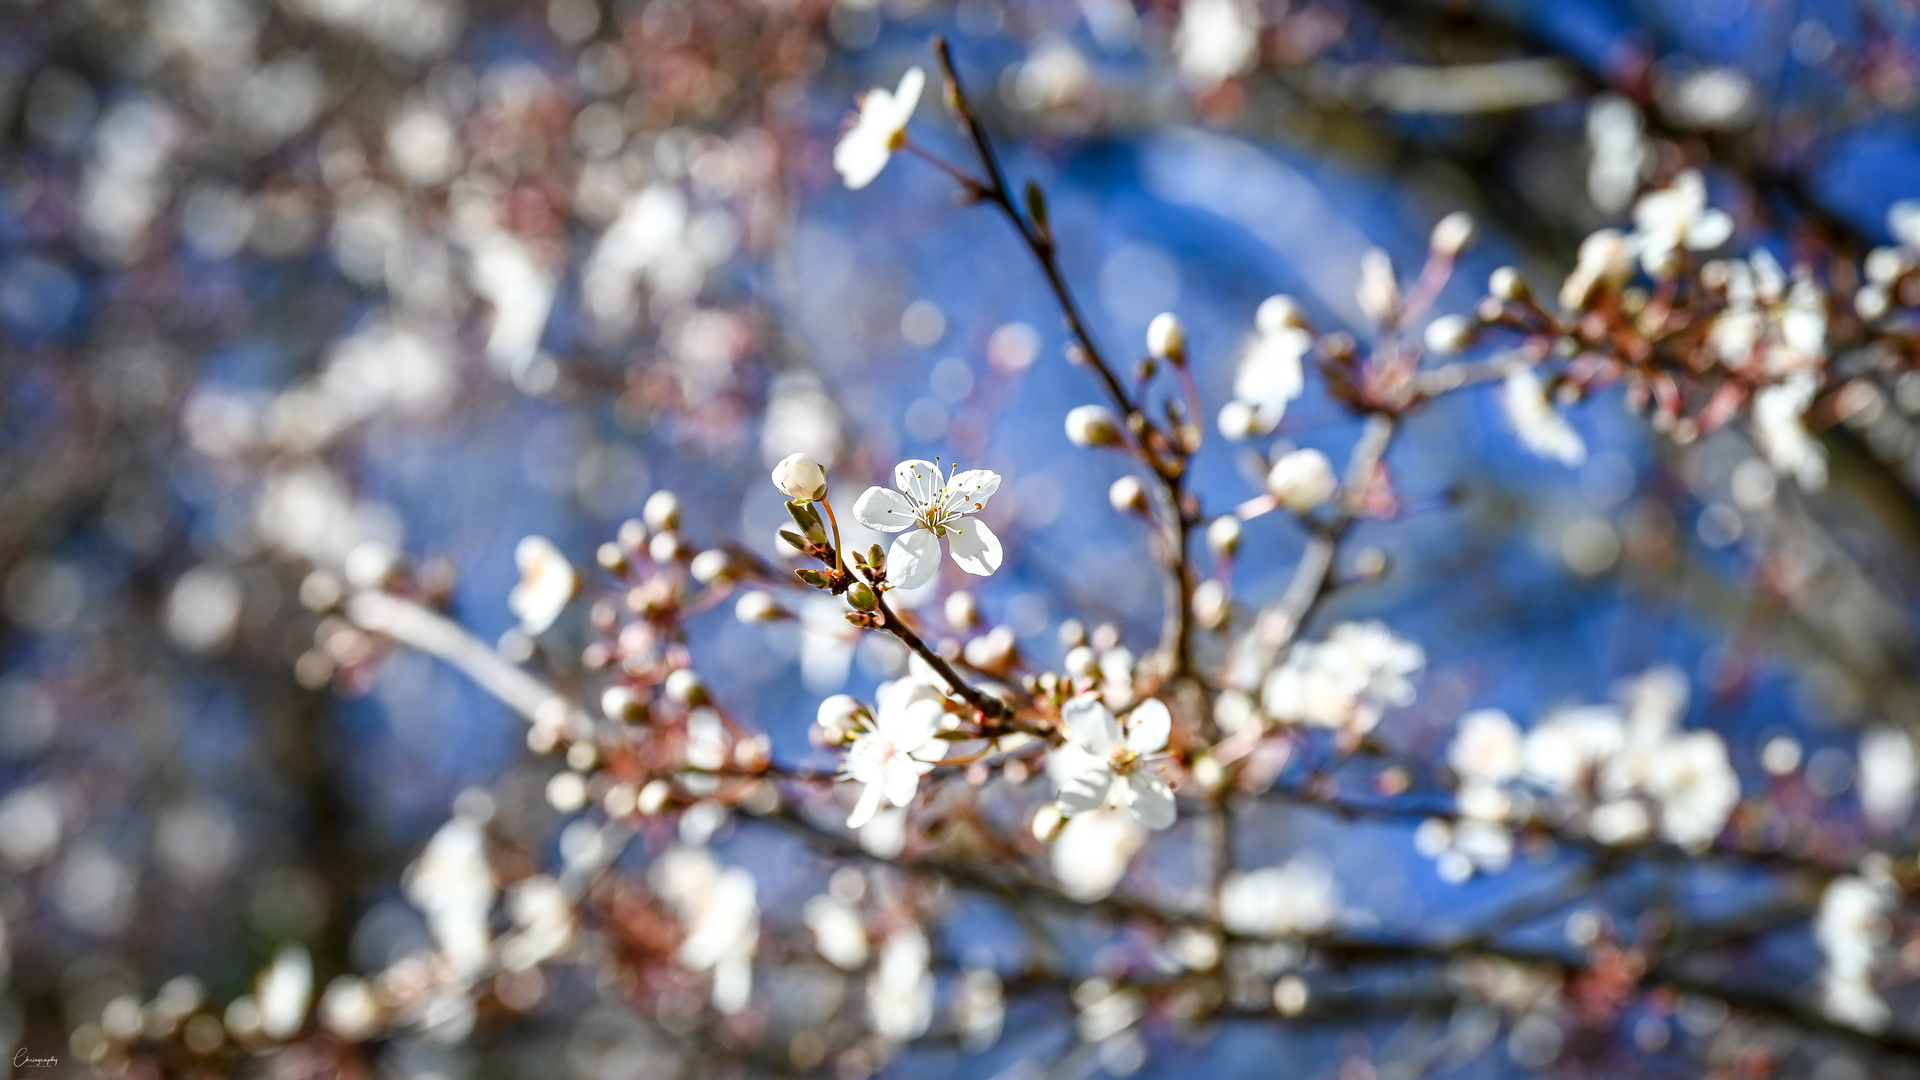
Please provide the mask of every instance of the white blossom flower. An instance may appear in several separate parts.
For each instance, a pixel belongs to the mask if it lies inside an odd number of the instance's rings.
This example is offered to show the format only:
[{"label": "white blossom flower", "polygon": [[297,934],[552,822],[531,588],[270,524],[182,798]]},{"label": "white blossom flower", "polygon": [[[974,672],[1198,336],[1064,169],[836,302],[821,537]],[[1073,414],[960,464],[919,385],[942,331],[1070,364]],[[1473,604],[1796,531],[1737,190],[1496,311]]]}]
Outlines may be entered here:
[{"label": "white blossom flower", "polygon": [[1588,815],[1587,832],[1598,842],[1608,845],[1619,845],[1635,843],[1645,840],[1652,832],[1652,821],[1645,802],[1637,798],[1619,798],[1600,804]]},{"label": "white blossom flower", "polygon": [[1000,475],[980,468],[957,473],[943,480],[938,468],[931,462],[915,459],[899,463],[893,476],[897,491],[875,486],[868,489],[854,505],[854,515],[862,524],[885,533],[906,533],[894,541],[887,554],[888,581],[897,588],[915,589],[931,581],[936,573],[940,549],[939,538],[947,536],[953,561],[965,572],[978,576],[992,575],[1002,563],[1002,547],[996,535],[975,517],[1002,483]]},{"label": "white blossom flower", "polygon": [[1905,199],[1896,202],[1890,207],[1887,216],[1888,230],[1898,243],[1908,248],[1920,249],[1920,199]]},{"label": "white blossom flower", "polygon": [[1823,1012],[1833,1020],[1866,1032],[1883,1031],[1890,1017],[1889,1007],[1873,983],[1874,970],[1891,932],[1887,917],[1896,907],[1897,891],[1882,865],[1863,865],[1861,875],[1843,875],[1832,880],[1823,894],[1814,924],[1814,937],[1826,960],[1821,982]]},{"label": "white blossom flower", "polygon": [[1188,84],[1199,89],[1210,88],[1247,70],[1257,58],[1259,25],[1256,13],[1246,0],[1184,0],[1173,46],[1179,71]]},{"label": "white blossom flower", "polygon": [[541,634],[552,626],[573,596],[578,586],[578,577],[573,567],[555,545],[544,537],[535,535],[523,538],[516,547],[514,556],[521,578],[508,597],[509,610],[521,620],[521,630],[529,634]]},{"label": "white blossom flower", "polygon": [[899,808],[911,804],[921,779],[946,755],[947,743],[938,737],[944,712],[941,695],[921,681],[902,678],[882,685],[877,692],[877,709],[872,728],[856,735],[845,761],[845,775],[866,786],[848,820],[848,827],[857,829],[871,821],[884,800]]},{"label": "white blossom flower", "polygon": [[351,976],[341,976],[331,980],[322,996],[318,1010],[321,1024],[334,1036],[350,1043],[367,1041],[380,1027],[382,1004],[364,979]]},{"label": "white blossom flower", "polygon": [[1308,448],[1288,452],[1274,462],[1266,477],[1267,490],[1280,505],[1298,514],[1309,513],[1331,499],[1338,490],[1338,482],[1331,463],[1324,453],[1316,449]]},{"label": "white blossom flower", "polygon": [[857,839],[862,850],[875,858],[890,861],[895,859],[904,851],[907,839],[908,813],[904,808],[884,806],[875,813],[871,819],[858,828]]},{"label": "white blossom flower", "polygon": [[933,1019],[934,983],[929,970],[932,950],[924,934],[917,926],[909,925],[893,932],[881,946],[879,961],[867,987],[868,1011],[877,1035],[895,1042],[907,1042],[924,1033]]},{"label": "white blossom flower", "polygon": [[1796,374],[1762,389],[1755,395],[1751,411],[1755,438],[1775,472],[1794,477],[1804,490],[1816,491],[1824,487],[1827,474],[1826,451],[1807,429],[1802,419],[1818,392],[1818,376],[1809,371]]},{"label": "white blossom flower", "polygon": [[1237,933],[1262,936],[1294,936],[1319,932],[1339,918],[1342,908],[1338,886],[1329,868],[1316,857],[1302,855],[1280,866],[1229,874],[1221,885],[1220,908],[1223,925]]},{"label": "white blossom flower", "polygon": [[1638,108],[1630,100],[1615,94],[1597,95],[1589,107],[1587,118],[1587,137],[1590,150],[1587,183],[1589,198],[1597,209],[1610,215],[1625,209],[1652,162],[1652,147],[1644,133],[1644,120]]},{"label": "white blossom flower", "polygon": [[955,1025],[960,1031],[962,1049],[970,1053],[979,1053],[998,1043],[1004,1024],[1006,1008],[1001,980],[992,969],[971,966],[963,972],[953,1006]]},{"label": "white blossom flower", "polygon": [[1659,829],[1663,838],[1685,848],[1705,848],[1721,833],[1740,797],[1740,786],[1721,736],[1711,731],[1693,731],[1667,740],[1651,758],[1646,791],[1660,803]]},{"label": "white blossom flower", "polygon": [[1461,719],[1458,732],[1448,750],[1448,762],[1457,774],[1468,780],[1500,782],[1512,779],[1519,774],[1523,761],[1523,740],[1519,729],[1505,713],[1498,710],[1485,709],[1474,711]]},{"label": "white blossom flower", "polygon": [[760,927],[756,882],[749,872],[739,867],[723,867],[705,847],[677,845],[658,858],[648,872],[654,890],[686,925],[686,933],[675,955],[676,962],[689,971],[713,971],[712,1001],[716,1009],[728,1015],[744,1010],[751,994],[753,956],[758,944]]},{"label": "white blossom flower", "polygon": [[1586,449],[1583,439],[1562,414],[1546,399],[1543,383],[1531,368],[1521,367],[1509,373],[1505,380],[1502,402],[1522,445],[1536,456],[1558,461],[1571,468],[1585,461]]},{"label": "white blossom flower", "polygon": [[791,500],[812,501],[824,498],[827,492],[828,482],[824,469],[811,457],[803,453],[794,453],[781,460],[772,471],[772,479],[775,486]]},{"label": "white blossom flower", "polygon": [[1376,726],[1385,707],[1411,704],[1416,694],[1408,677],[1424,666],[1424,652],[1419,646],[1395,637],[1380,621],[1337,625],[1324,642],[1295,644],[1284,663],[1267,677],[1262,689],[1262,709],[1276,720],[1330,728],[1348,728],[1364,734]]},{"label": "white blossom flower", "polygon": [[1581,794],[1589,788],[1598,769],[1624,747],[1626,739],[1624,718],[1616,707],[1601,705],[1559,710],[1527,732],[1523,772],[1529,780],[1556,794],[1569,797]]},{"label": "white blossom flower", "polygon": [[509,891],[506,904],[517,932],[502,943],[501,950],[501,966],[510,971],[526,970],[560,955],[571,944],[575,930],[575,916],[573,904],[566,891],[554,877],[538,873],[517,883]]},{"label": "white blossom flower", "polygon": [[305,1021],[312,993],[313,971],[311,958],[303,947],[291,944],[280,947],[273,960],[257,979],[255,995],[258,1005],[262,1032],[270,1038],[278,1040],[290,1037],[302,1027]]},{"label": "white blossom flower", "polygon": [[1234,401],[1222,411],[1220,429],[1225,437],[1236,439],[1268,434],[1278,426],[1289,403],[1300,396],[1304,388],[1303,359],[1314,344],[1295,302],[1284,296],[1273,296],[1264,301],[1256,312],[1255,331],[1241,350],[1233,388]]},{"label": "white blossom flower", "polygon": [[1163,829],[1175,822],[1176,808],[1170,785],[1155,769],[1155,761],[1167,744],[1171,729],[1171,716],[1165,704],[1151,697],[1135,708],[1121,724],[1096,695],[1085,695],[1068,702],[1061,710],[1070,738],[1048,756],[1048,771],[1059,791],[1057,804],[1062,812],[1072,816],[1111,806],[1128,808],[1138,820],[1151,829]]},{"label": "white blossom flower", "polygon": [[425,915],[433,941],[452,969],[463,977],[480,971],[489,959],[491,936],[488,919],[495,895],[495,884],[486,856],[484,829],[477,817],[458,813],[437,831],[402,879],[406,898]]},{"label": "white blossom flower", "polygon": [[1708,206],[1704,179],[1698,171],[1689,169],[1681,173],[1670,187],[1647,193],[1636,203],[1633,213],[1635,224],[1634,240],[1642,265],[1651,277],[1668,278],[1677,270],[1677,259],[1681,249],[1700,251],[1716,248],[1726,243],[1733,233],[1733,219],[1725,212]]},{"label": "white blossom flower", "polygon": [[853,906],[827,893],[809,898],[803,909],[803,922],[814,934],[817,949],[824,958],[843,970],[857,970],[867,962],[870,952],[868,938],[858,910]]},{"label": "white blossom flower", "polygon": [[1617,288],[1632,277],[1634,244],[1616,229],[1602,229],[1591,234],[1583,240],[1577,255],[1576,266],[1562,285],[1559,299],[1562,307],[1569,310],[1583,310],[1591,300],[1594,290],[1601,287]]},{"label": "white blossom flower", "polygon": [[1916,786],[1920,781],[1920,763],[1912,736],[1903,730],[1891,727],[1875,727],[1862,734],[1858,751],[1859,773],[1859,800],[1868,823],[1877,830],[1892,830],[1906,825],[1911,819],[1915,803]]},{"label": "white blossom flower", "polygon": [[1124,875],[1128,864],[1145,842],[1148,834],[1134,814],[1118,808],[1096,808],[1090,812],[1074,815],[1067,820],[1053,841],[1050,851],[1050,862],[1054,875],[1067,895],[1080,902],[1091,902],[1109,895]]},{"label": "white blossom flower", "polygon": [[1815,281],[1802,275],[1789,290],[1778,314],[1780,345],[1769,352],[1767,368],[1770,374],[1784,375],[1803,370],[1818,368],[1826,359],[1826,338],[1829,319],[1826,294]]},{"label": "white blossom flower", "polygon": [[860,98],[858,116],[835,147],[833,166],[849,189],[863,189],[884,169],[894,151],[904,145],[907,127],[924,89],[926,78],[924,71],[916,65],[903,75],[897,89],[891,92],[881,87],[871,88]]}]

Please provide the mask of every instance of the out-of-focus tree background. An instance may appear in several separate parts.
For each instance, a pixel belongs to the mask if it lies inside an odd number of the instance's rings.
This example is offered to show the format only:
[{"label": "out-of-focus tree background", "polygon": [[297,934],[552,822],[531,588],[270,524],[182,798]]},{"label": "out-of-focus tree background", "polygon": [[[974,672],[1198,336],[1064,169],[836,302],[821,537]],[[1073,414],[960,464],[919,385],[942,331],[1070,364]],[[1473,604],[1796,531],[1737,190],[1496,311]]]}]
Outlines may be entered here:
[{"label": "out-of-focus tree background", "polygon": [[[1794,867],[1885,848],[1912,883],[1912,740],[1920,726],[1920,382],[1910,337],[1831,339],[1834,370],[1874,388],[1818,414],[1830,477],[1817,493],[1772,475],[1732,431],[1677,446],[1605,392],[1571,412],[1589,452],[1572,469],[1522,452],[1493,393],[1457,393],[1415,416],[1388,458],[1401,512],[1354,532],[1382,579],[1332,596],[1328,618],[1380,618],[1426,650],[1418,698],[1379,729],[1395,755],[1441,762],[1463,712],[1497,706],[1525,722],[1665,664],[1691,685],[1684,726],[1718,732],[1741,782],[1741,858],[1612,863],[1523,836],[1510,868],[1460,881],[1414,839],[1423,810],[1359,819],[1281,802],[1248,804],[1234,842],[1250,867],[1311,855],[1356,931],[1443,932],[1560,896],[1497,932],[1545,954],[1600,924],[1626,942],[1716,920],[1715,952],[1659,986],[1632,968],[1453,973],[1455,996],[1355,979],[1322,1015],[1282,1018],[1266,986],[1185,1015],[1164,1001],[1119,1044],[1081,978],[1150,969],[1164,947],[1110,921],[1059,936],[1005,895],[926,902],[936,954],[1007,983],[1005,1034],[987,1048],[951,1034],[879,1053],[820,1018],[819,1051],[783,1026],[820,981],[818,959],[773,950],[834,864],[743,819],[711,843],[759,884],[761,1018],[708,1035],[601,940],[485,1001],[468,1028],[252,1054],[225,1008],[290,944],[309,955],[315,984],[390,967],[433,936],[403,873],[464,798],[505,881],[553,864],[588,841],[515,713],[454,670],[332,613],[342,591],[391,583],[588,703],[601,685],[577,661],[596,633],[583,604],[536,641],[507,609],[521,537],[549,536],[604,596],[620,595],[592,557],[660,489],[676,492],[693,545],[732,540],[773,564],[785,512],[766,469],[795,450],[827,464],[844,501],[912,456],[1004,474],[989,516],[1008,561],[990,580],[948,575],[916,604],[939,627],[942,595],[966,587],[1036,669],[1060,669],[1068,619],[1144,655],[1160,631],[1163,597],[1146,526],[1108,505],[1126,462],[1072,446],[1059,418],[1097,394],[1016,235],[926,163],[900,155],[868,190],[845,191],[830,159],[857,92],[896,81],[944,33],[1014,176],[1044,184],[1063,266],[1102,342],[1131,359],[1159,311],[1183,317],[1208,436],[1189,482],[1213,517],[1259,495],[1275,439],[1345,457],[1361,426],[1314,378],[1273,439],[1233,444],[1212,431],[1255,309],[1271,293],[1294,295],[1318,329],[1373,336],[1354,291],[1370,247],[1417,271],[1436,219],[1466,209],[1482,228],[1435,310],[1471,311],[1491,270],[1514,264],[1551,297],[1589,231],[1624,220],[1641,190],[1695,166],[1747,246],[1815,267],[1843,310],[1897,200],[1920,194],[1920,11],[1899,0],[1432,0],[961,0],[5,0],[0,5],[0,1042],[70,1073],[432,1077],[744,1075],[789,1070],[844,1076],[1318,1075],[1323,1076],[1907,1075],[1917,1060],[1914,927],[1894,917],[1876,940],[1890,1017],[1864,1044],[1685,987],[1725,983],[1820,1016],[1819,884]],[[905,654],[877,635],[851,637],[836,600],[789,594],[790,620],[742,623],[730,599],[689,618],[688,654],[729,716],[767,733],[774,761],[831,769],[806,732],[821,698],[898,675]],[[1231,593],[1251,611],[1281,595],[1307,536],[1277,513],[1247,522]],[[914,140],[955,161],[971,160],[934,84],[915,121]],[[1179,840],[1143,854],[1133,884],[1186,881]],[[637,881],[672,830],[619,856]]]}]

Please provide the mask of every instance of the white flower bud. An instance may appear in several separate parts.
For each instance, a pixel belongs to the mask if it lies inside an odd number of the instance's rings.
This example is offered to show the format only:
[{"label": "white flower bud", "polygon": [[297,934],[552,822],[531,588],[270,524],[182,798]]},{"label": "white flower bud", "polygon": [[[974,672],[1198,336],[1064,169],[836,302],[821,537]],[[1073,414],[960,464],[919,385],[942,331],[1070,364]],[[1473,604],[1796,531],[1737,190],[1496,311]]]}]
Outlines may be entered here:
[{"label": "white flower bud", "polygon": [[1255,321],[1256,327],[1262,334],[1275,334],[1286,329],[1310,330],[1303,310],[1292,297],[1282,294],[1272,296],[1263,301],[1256,311]]},{"label": "white flower bud", "polygon": [[1439,356],[1450,356],[1458,353],[1470,344],[1475,334],[1476,326],[1472,319],[1464,315],[1450,314],[1435,318],[1425,329],[1424,341],[1428,351]]},{"label": "white flower bud", "polygon": [[1394,317],[1401,302],[1400,290],[1391,259],[1385,251],[1376,248],[1366,252],[1361,259],[1359,281],[1356,288],[1356,302],[1362,313],[1368,320],[1377,324],[1385,324]]},{"label": "white flower bud", "polygon": [[1206,542],[1210,552],[1217,558],[1231,557],[1238,549],[1242,533],[1242,524],[1238,518],[1230,514],[1215,519],[1206,529]]},{"label": "white flower bud", "polygon": [[648,555],[655,563],[663,565],[675,561],[685,553],[686,546],[677,532],[663,531],[656,534],[648,541]]},{"label": "white flower bud", "polygon": [[1463,211],[1457,211],[1442,218],[1434,227],[1430,236],[1430,249],[1435,256],[1445,259],[1455,259],[1473,243],[1477,234],[1477,226],[1472,216]]},{"label": "white flower bud", "polygon": [[739,598],[735,606],[735,616],[742,623],[753,623],[773,621],[786,617],[788,613],[783,610],[771,594],[763,590],[755,590],[745,591]]},{"label": "white flower bud", "polygon": [[1337,480],[1330,462],[1324,454],[1314,448],[1289,452],[1274,463],[1267,476],[1267,489],[1282,506],[1299,514],[1308,513],[1331,499],[1338,489]]},{"label": "white flower bud", "polygon": [[693,704],[706,698],[706,689],[703,682],[697,673],[690,669],[680,668],[671,672],[665,682],[665,693],[670,700],[683,705]]},{"label": "white flower bud", "polygon": [[949,627],[958,630],[969,630],[980,622],[980,614],[976,598],[968,591],[955,591],[946,598],[944,605],[944,615]]},{"label": "white flower bud", "polygon": [[1181,321],[1170,312],[1164,312],[1152,318],[1147,331],[1147,346],[1150,355],[1156,359],[1181,364],[1185,362],[1186,342],[1185,330]]},{"label": "white flower bud", "polygon": [[1531,295],[1530,287],[1517,268],[1506,266],[1497,269],[1490,275],[1488,287],[1490,295],[1504,302],[1525,302]]},{"label": "white flower bud", "polygon": [[1063,663],[1068,674],[1075,678],[1089,678],[1098,671],[1098,655],[1090,646],[1080,645],[1069,650],[1064,658]]},{"label": "white flower bud", "polygon": [[1874,321],[1885,315],[1890,308],[1890,298],[1886,289],[1878,285],[1867,285],[1859,290],[1854,299],[1855,310],[1863,320]]},{"label": "white flower bud", "polygon": [[1095,403],[1077,407],[1069,411],[1065,420],[1065,429],[1069,440],[1077,446],[1086,447],[1117,445],[1122,441],[1119,427],[1115,417],[1106,407]]},{"label": "white flower bud", "polygon": [[710,549],[700,553],[691,561],[690,572],[694,579],[701,584],[711,584],[725,575],[731,567],[731,559],[725,551],[718,549]]},{"label": "white flower bud", "polygon": [[1215,629],[1224,623],[1230,610],[1230,600],[1224,585],[1218,580],[1210,579],[1200,583],[1193,592],[1191,603],[1192,616],[1202,628]]},{"label": "white flower bud", "polygon": [[1243,441],[1262,434],[1258,410],[1251,403],[1235,400],[1224,405],[1218,415],[1217,426],[1222,436],[1231,441]]},{"label": "white flower bud", "polygon": [[623,684],[616,684],[603,691],[600,703],[603,714],[610,720],[625,721],[638,719],[643,713],[642,705],[638,697],[631,688]]},{"label": "white flower bud", "polygon": [[1111,486],[1109,492],[1110,502],[1114,509],[1122,513],[1139,512],[1144,511],[1148,506],[1145,486],[1138,477],[1128,475],[1117,479]]},{"label": "white flower bud", "polygon": [[1907,267],[1905,257],[1899,249],[1884,246],[1873,249],[1864,260],[1863,269],[1868,281],[1878,285],[1888,285]]},{"label": "white flower bud", "polygon": [[664,807],[671,795],[671,786],[665,779],[656,779],[643,786],[636,798],[635,808],[638,813],[649,816],[658,814]]},{"label": "white flower bud", "polygon": [[870,713],[866,706],[857,699],[845,694],[836,694],[825,699],[818,708],[816,724],[819,729],[821,741],[829,746],[842,745],[851,740],[870,718]]},{"label": "white flower bud", "polygon": [[775,486],[790,499],[808,502],[826,497],[828,486],[825,470],[814,459],[803,453],[794,453],[785,458],[772,470],[772,479]]},{"label": "white flower bud", "polygon": [[376,590],[386,586],[400,568],[401,555],[392,548],[376,541],[365,541],[353,547],[345,558],[343,572],[348,584],[357,589]]},{"label": "white flower bud", "polygon": [[1010,627],[1001,626],[968,641],[963,650],[963,657],[970,666],[983,671],[1002,672],[1012,660],[1016,644],[1016,638]]},{"label": "white flower bud", "polygon": [[647,526],[656,531],[677,529],[681,519],[681,503],[677,496],[670,491],[662,490],[649,497],[644,506],[642,517]]}]

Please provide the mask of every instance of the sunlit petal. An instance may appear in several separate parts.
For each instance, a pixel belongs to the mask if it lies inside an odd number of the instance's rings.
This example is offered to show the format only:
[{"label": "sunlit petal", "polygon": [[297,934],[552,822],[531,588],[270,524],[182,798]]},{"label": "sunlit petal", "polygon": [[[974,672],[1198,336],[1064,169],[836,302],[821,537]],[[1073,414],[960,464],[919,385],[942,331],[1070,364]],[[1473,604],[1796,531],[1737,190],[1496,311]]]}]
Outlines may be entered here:
[{"label": "sunlit petal", "polygon": [[853,513],[856,520],[870,528],[883,532],[894,533],[912,527],[916,521],[913,505],[900,492],[873,485],[854,504]]},{"label": "sunlit petal", "polygon": [[1061,716],[1076,743],[1089,754],[1105,756],[1121,744],[1121,732],[1118,722],[1097,696],[1089,694],[1071,700],[1062,707]]},{"label": "sunlit petal", "polygon": [[917,506],[925,506],[933,503],[935,495],[941,487],[940,469],[933,463],[922,459],[911,459],[898,463],[894,473],[895,487],[902,491]]},{"label": "sunlit petal", "polygon": [[1000,567],[1003,557],[1002,547],[996,535],[985,525],[974,518],[963,518],[953,525],[949,541],[952,558],[961,569],[976,576],[989,576]]},{"label": "sunlit petal", "polygon": [[923,529],[916,529],[901,536],[890,546],[887,557],[887,576],[890,583],[900,589],[916,589],[932,581],[937,571],[940,552],[939,540],[930,532]]},{"label": "sunlit petal", "polygon": [[1176,808],[1173,793],[1166,780],[1149,770],[1140,770],[1129,775],[1127,789],[1130,808],[1143,824],[1152,829],[1163,829],[1172,825],[1176,818]]},{"label": "sunlit petal", "polygon": [[1150,698],[1135,708],[1128,718],[1126,744],[1134,753],[1143,755],[1157,752],[1165,748],[1171,731],[1171,717],[1167,706],[1157,698]]}]

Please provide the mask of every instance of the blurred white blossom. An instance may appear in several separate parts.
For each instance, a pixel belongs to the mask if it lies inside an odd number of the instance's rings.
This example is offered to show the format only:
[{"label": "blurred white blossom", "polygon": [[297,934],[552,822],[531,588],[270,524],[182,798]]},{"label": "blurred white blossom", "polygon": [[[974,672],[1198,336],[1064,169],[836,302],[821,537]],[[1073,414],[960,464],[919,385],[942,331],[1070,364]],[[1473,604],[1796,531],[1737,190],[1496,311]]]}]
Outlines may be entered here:
[{"label": "blurred white blossom", "polygon": [[835,146],[833,165],[849,189],[865,188],[884,169],[893,152],[905,144],[907,125],[917,107],[925,85],[925,71],[915,66],[904,73],[897,89],[891,92],[881,87],[870,88],[860,99],[858,112],[853,124]]},{"label": "blurred white blossom", "polygon": [[1070,737],[1048,756],[1047,769],[1059,792],[1057,803],[1063,814],[1076,815],[1108,807],[1123,807],[1150,829],[1165,829],[1175,821],[1176,809],[1171,787],[1156,770],[1155,762],[1165,749],[1171,729],[1171,716],[1165,704],[1151,697],[1130,711],[1123,725],[1095,695],[1085,695],[1068,702],[1060,712]]},{"label": "blurred white blossom", "polygon": [[1340,624],[1321,643],[1299,642],[1292,647],[1284,663],[1267,677],[1260,696],[1263,710],[1275,720],[1329,728],[1346,728],[1363,734],[1374,729],[1386,707],[1403,707],[1414,701],[1415,691],[1409,678],[1425,665],[1424,651],[1417,645],[1397,638],[1379,621]]}]

